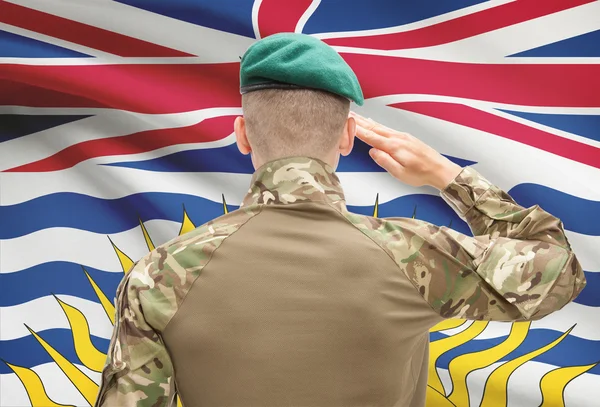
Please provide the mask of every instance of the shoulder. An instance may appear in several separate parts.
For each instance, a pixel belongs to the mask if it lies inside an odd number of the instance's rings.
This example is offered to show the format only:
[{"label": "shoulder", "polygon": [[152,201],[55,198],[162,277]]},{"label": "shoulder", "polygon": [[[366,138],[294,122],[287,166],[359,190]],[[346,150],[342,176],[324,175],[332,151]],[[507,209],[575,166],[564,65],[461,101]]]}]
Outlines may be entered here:
[{"label": "shoulder", "polygon": [[412,231],[416,223],[414,219],[406,218],[380,218],[372,216],[363,215],[350,212],[346,212],[342,214],[350,223],[378,245],[386,252],[397,262],[400,253],[405,251],[406,246],[404,243],[409,238],[415,234]]},{"label": "shoulder", "polygon": [[349,212],[343,214],[347,220],[366,235],[379,244],[384,246],[385,249],[392,249],[397,248],[397,242],[405,240],[418,234],[435,233],[434,226],[425,222],[410,218],[397,217],[391,218],[380,218],[372,216],[363,215]]},{"label": "shoulder", "polygon": [[179,307],[183,299],[204,268],[209,262],[213,254],[223,242],[245,224],[249,220],[260,213],[261,207],[257,205],[236,210],[212,220],[156,248],[137,262],[132,268],[126,277],[127,291],[137,296],[144,311],[147,320],[155,329],[162,330],[168,323]]}]

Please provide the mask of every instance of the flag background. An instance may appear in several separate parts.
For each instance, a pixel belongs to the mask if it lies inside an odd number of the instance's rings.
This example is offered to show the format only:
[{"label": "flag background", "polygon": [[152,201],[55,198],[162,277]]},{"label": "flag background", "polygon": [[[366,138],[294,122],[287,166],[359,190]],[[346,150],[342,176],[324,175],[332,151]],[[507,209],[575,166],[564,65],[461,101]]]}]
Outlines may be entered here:
[{"label": "flag background", "polygon": [[[567,235],[586,272],[588,285],[575,302],[541,321],[519,324],[447,321],[432,330],[429,406],[597,406],[600,399],[600,254],[600,2],[585,0],[452,1],[320,0],[171,0],[167,3],[143,0],[9,0],[0,2],[0,359],[0,407],[74,405],[92,405],[112,330],[112,298],[127,266],[156,246],[239,205],[253,173],[250,159],[237,151],[232,133],[233,118],[241,113],[238,88],[239,58],[255,39],[290,30],[315,35],[335,47],[356,71],[367,99],[359,113],[416,136],[461,165],[471,165],[525,206],[538,204],[563,220]],[[369,159],[367,146],[358,141],[352,155],[341,160],[338,170],[351,211],[367,214],[414,217],[469,233],[467,225],[429,188],[410,188],[393,179]]]}]

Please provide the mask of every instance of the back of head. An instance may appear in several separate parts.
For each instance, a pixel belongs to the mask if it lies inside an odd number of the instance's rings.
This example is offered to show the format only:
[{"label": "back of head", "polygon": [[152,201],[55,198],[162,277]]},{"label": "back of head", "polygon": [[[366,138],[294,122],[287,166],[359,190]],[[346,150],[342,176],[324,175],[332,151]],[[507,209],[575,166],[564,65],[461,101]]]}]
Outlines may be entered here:
[{"label": "back of head", "polygon": [[264,89],[243,94],[242,103],[248,140],[254,152],[264,161],[268,161],[284,157],[297,156],[308,156],[318,158],[323,158],[336,148],[348,117],[351,102],[346,98],[326,91],[309,89]]}]

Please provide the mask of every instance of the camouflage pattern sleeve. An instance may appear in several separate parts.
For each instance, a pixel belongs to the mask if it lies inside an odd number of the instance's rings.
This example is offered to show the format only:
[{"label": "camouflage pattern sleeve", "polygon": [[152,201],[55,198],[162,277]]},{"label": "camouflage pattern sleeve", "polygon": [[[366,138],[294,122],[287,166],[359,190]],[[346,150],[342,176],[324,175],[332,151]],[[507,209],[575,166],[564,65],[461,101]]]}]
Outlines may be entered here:
[{"label": "camouflage pattern sleeve", "polygon": [[586,284],[584,274],[566,239],[560,220],[545,212],[537,205],[527,209],[520,206],[507,194],[491,184],[471,168],[466,167],[442,193],[443,198],[467,221],[475,236],[468,236],[446,227],[439,227],[420,220],[405,218],[374,218],[357,215],[346,215],[352,223],[375,241],[390,255],[433,310],[441,317],[506,321],[538,319],[561,308],[576,297]]},{"label": "camouflage pattern sleeve", "polygon": [[176,394],[171,360],[158,332],[154,330],[146,320],[142,308],[144,290],[148,289],[139,279],[135,278],[135,270],[144,267],[145,263],[140,260],[124,278],[117,289],[115,326],[108,351],[106,364],[102,372],[100,388],[95,407],[174,407]]},{"label": "camouflage pattern sleeve", "polygon": [[519,206],[508,194],[492,184],[471,167],[465,167],[457,177],[441,192],[441,196],[469,226],[474,236],[483,235],[488,235],[492,238],[500,237],[524,240],[532,240],[549,243],[570,250],[570,246],[565,235],[562,222],[557,218],[545,211],[538,205],[527,208]]}]

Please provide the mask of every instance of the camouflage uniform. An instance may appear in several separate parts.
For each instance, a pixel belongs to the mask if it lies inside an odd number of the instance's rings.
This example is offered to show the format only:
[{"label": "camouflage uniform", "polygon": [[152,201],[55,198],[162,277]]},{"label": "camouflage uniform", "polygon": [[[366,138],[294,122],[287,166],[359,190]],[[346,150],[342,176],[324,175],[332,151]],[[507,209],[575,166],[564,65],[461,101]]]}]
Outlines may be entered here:
[{"label": "camouflage uniform", "polygon": [[428,329],[445,318],[509,321],[541,318],[572,301],[584,287],[586,278],[565,236],[561,221],[537,206],[524,208],[468,166],[440,195],[468,223],[475,237],[410,218],[376,218],[348,212],[340,183],[332,168],[320,160],[306,157],[292,157],[269,162],[257,170],[240,209],[224,215],[157,248],[134,265],[118,287],[116,324],[96,406],[172,406],[177,392],[185,406],[220,405],[424,406],[428,351]]}]

